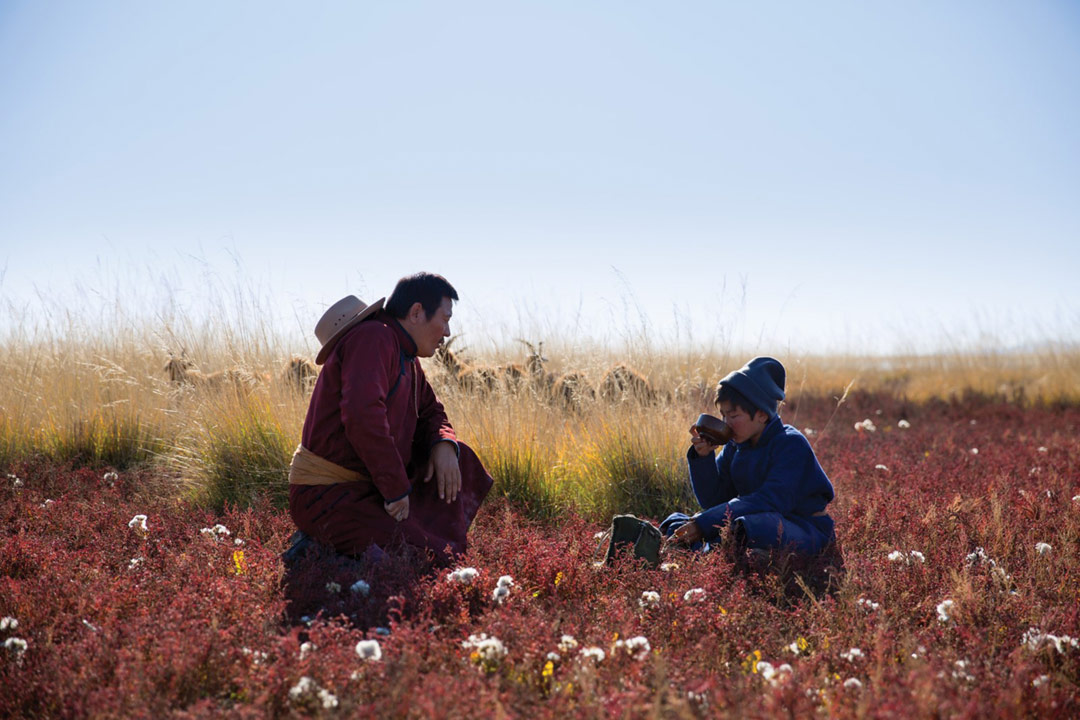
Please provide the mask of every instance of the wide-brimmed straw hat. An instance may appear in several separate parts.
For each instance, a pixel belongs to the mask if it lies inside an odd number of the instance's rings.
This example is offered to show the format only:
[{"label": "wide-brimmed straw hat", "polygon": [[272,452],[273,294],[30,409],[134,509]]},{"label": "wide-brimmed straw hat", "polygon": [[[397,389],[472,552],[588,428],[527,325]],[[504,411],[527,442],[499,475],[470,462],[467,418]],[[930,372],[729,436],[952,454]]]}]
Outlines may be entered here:
[{"label": "wide-brimmed straw hat", "polygon": [[347,330],[356,324],[369,317],[382,308],[386,298],[381,298],[370,305],[366,304],[355,296],[350,295],[333,304],[322,316],[315,327],[315,335],[322,346],[314,362],[319,365],[323,364],[338,341]]}]

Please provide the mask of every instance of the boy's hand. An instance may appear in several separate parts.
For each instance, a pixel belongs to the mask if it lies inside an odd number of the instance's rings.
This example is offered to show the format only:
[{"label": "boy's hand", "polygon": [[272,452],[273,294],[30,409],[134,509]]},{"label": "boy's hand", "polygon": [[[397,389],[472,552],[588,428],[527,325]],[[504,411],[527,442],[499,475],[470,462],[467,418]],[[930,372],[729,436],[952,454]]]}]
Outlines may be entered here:
[{"label": "boy's hand", "polygon": [[696,427],[692,427],[690,431],[692,436],[692,444],[696,453],[702,458],[714,452],[718,446],[709,442],[697,432]]},{"label": "boy's hand", "polygon": [[674,531],[670,538],[670,542],[688,546],[703,540],[704,536],[699,525],[695,521],[691,520],[686,523]]}]

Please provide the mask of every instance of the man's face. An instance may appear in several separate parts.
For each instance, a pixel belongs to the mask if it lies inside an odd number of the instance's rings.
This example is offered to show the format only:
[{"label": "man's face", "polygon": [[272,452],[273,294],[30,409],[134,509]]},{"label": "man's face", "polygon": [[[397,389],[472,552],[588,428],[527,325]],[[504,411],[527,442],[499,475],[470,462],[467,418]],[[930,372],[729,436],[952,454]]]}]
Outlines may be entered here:
[{"label": "man's face", "polygon": [[742,443],[751,440],[755,443],[768,423],[768,417],[763,411],[756,411],[752,414],[739,407],[727,402],[718,404],[722,418],[731,429],[733,434],[733,440],[738,443]]},{"label": "man's face", "polygon": [[417,345],[417,355],[421,357],[431,357],[444,338],[450,336],[449,322],[452,315],[452,299],[444,297],[440,305],[430,319],[426,317],[422,307],[419,303],[415,303],[411,309],[405,325],[409,333]]}]

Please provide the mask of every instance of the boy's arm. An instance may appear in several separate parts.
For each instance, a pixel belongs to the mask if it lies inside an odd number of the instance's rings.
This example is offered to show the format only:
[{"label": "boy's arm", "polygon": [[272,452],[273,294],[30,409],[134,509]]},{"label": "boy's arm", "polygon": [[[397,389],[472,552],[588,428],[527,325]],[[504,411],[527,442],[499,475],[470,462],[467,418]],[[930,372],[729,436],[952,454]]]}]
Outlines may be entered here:
[{"label": "boy's arm", "polygon": [[808,461],[814,456],[805,438],[798,436],[799,443],[793,438],[778,448],[771,458],[764,482],[754,492],[731,498],[700,513],[695,519],[707,540],[715,538],[720,528],[727,524],[728,519],[761,512],[774,512],[782,514],[791,514],[804,491],[803,480],[808,468]]},{"label": "boy's arm", "polygon": [[791,514],[808,493],[813,480],[811,471],[815,464],[813,451],[804,437],[800,435],[788,435],[776,440],[783,440],[770,458],[764,480],[755,491],[732,499],[727,505],[733,517],[762,512],[774,512],[782,514]]},{"label": "boy's arm", "polygon": [[719,457],[710,454],[700,457],[692,446],[687,453],[687,460],[691,485],[701,508],[709,508],[727,501],[737,495],[730,474],[731,455],[735,451],[730,444],[725,446]]}]

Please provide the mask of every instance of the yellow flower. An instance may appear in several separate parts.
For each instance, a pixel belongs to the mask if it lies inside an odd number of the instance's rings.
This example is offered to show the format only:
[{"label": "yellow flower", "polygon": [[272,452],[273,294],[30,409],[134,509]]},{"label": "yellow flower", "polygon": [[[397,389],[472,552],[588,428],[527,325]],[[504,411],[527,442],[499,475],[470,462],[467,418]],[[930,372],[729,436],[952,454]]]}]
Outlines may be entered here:
[{"label": "yellow flower", "polygon": [[762,656],[760,650],[755,650],[746,657],[742,664],[743,669],[745,673],[752,673],[756,674],[758,672],[757,665],[760,661]]},{"label": "yellow flower", "polygon": [[806,637],[799,636],[796,642],[797,648],[800,653],[804,653],[808,651],[809,647],[809,642],[804,638]]},{"label": "yellow flower", "polygon": [[233,558],[237,574],[244,574],[246,565],[245,563],[244,550],[235,550],[233,553]]},{"label": "yellow flower", "polygon": [[719,611],[721,615],[726,615],[728,614],[726,610],[723,606],[718,606]]},{"label": "yellow flower", "polygon": [[542,677],[546,679],[552,677],[554,672],[554,666],[553,662],[549,660],[545,665],[542,672]]},{"label": "yellow flower", "polygon": [[558,571],[555,577],[554,581],[554,585],[557,587],[564,578],[564,574],[562,571]]}]

